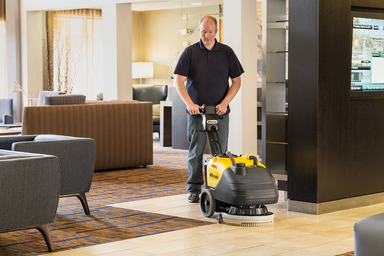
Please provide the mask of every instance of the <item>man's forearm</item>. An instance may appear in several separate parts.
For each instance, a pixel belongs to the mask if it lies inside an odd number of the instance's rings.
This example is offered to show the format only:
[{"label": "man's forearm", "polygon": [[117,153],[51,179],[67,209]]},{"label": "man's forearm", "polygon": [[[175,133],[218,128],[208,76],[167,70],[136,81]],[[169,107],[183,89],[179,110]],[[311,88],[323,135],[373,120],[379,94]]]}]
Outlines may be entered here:
[{"label": "man's forearm", "polygon": [[228,91],[227,95],[226,96],[222,102],[222,104],[229,105],[229,104],[233,99],[235,97],[241,86],[241,78],[239,75],[239,77],[232,79],[232,84]]},{"label": "man's forearm", "polygon": [[188,110],[190,114],[195,115],[199,114],[199,110],[201,107],[196,104],[192,101],[184,84],[186,77],[180,75],[176,75],[176,88],[180,97],[185,104],[186,104],[187,110]]},{"label": "man's forearm", "polygon": [[189,104],[193,104],[193,103],[184,84],[186,77],[180,75],[176,75],[176,88],[179,95],[183,102],[188,106]]}]

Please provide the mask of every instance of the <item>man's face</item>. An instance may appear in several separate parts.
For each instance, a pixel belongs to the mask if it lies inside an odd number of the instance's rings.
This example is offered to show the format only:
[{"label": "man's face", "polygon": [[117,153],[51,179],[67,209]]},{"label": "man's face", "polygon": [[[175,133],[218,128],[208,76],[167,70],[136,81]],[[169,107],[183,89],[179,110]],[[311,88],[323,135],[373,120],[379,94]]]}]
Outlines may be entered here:
[{"label": "man's face", "polygon": [[209,49],[211,49],[213,46],[215,42],[215,38],[217,33],[217,29],[215,26],[215,22],[210,19],[204,19],[201,23],[199,28],[200,34],[202,40],[204,45]]}]

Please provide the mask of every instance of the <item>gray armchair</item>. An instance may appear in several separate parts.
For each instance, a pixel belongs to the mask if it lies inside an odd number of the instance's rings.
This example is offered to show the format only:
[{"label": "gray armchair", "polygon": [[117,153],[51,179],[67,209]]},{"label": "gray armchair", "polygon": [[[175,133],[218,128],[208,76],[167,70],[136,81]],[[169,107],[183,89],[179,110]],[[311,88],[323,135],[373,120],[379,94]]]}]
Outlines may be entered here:
[{"label": "gray armchair", "polygon": [[54,247],[52,242],[47,224],[53,223],[57,209],[60,192],[60,178],[58,158],[54,156],[0,150],[0,233],[36,228],[41,232],[46,242],[49,251],[54,251]]},{"label": "gray armchair", "polygon": [[153,132],[160,132],[160,101],[165,101],[168,95],[168,86],[166,85],[134,85],[133,88],[133,100],[144,101],[152,102],[153,110]]},{"label": "gray armchair", "polygon": [[56,135],[17,135],[15,136],[0,136],[0,149],[10,150],[34,153],[47,154],[57,156],[59,160],[61,179],[61,188],[60,197],[67,197],[76,196],[81,202],[86,215],[91,215],[85,193],[89,192],[93,178],[95,157],[95,144],[93,139]]},{"label": "gray armchair", "polygon": [[379,214],[373,215],[360,220],[354,223],[354,249],[355,247],[354,255],[359,256],[363,256],[367,255],[372,256],[376,256],[383,255],[384,249],[384,212]]},{"label": "gray armchair", "polygon": [[13,124],[13,99],[0,99],[0,124]]}]

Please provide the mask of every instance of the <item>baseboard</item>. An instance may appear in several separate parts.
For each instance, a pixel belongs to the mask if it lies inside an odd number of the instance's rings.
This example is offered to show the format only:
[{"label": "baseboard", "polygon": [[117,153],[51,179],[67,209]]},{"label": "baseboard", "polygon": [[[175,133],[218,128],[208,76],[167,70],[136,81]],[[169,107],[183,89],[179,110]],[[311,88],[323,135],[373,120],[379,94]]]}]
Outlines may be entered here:
[{"label": "baseboard", "polygon": [[338,200],[328,202],[320,203],[311,203],[292,200],[288,200],[288,211],[300,212],[305,213],[318,215],[337,211],[366,206],[380,203],[384,203],[384,193],[377,193],[375,194],[367,195]]}]

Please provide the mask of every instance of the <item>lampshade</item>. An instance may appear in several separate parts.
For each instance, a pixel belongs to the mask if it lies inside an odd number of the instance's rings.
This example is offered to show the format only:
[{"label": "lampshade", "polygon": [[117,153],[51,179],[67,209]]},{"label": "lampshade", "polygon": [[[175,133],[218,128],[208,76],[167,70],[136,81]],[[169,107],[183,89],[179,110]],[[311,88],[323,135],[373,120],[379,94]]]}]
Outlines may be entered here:
[{"label": "lampshade", "polygon": [[133,79],[142,78],[153,78],[153,63],[151,62],[133,62],[132,65],[132,77]]},{"label": "lampshade", "polygon": [[[23,90],[22,86],[15,81],[14,80],[14,85],[12,87],[12,92],[21,92],[27,97],[30,102],[31,100],[31,98],[29,94],[24,90]],[[31,102],[27,103],[30,104],[30,103]]]},{"label": "lampshade", "polygon": [[15,83],[12,88],[12,92],[22,92],[21,88],[17,85]]}]

